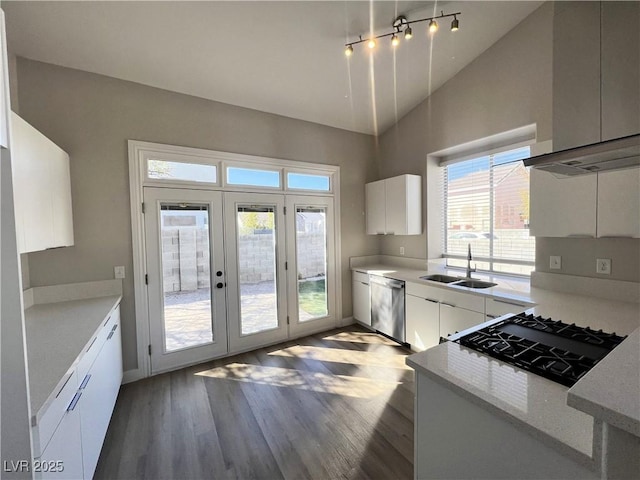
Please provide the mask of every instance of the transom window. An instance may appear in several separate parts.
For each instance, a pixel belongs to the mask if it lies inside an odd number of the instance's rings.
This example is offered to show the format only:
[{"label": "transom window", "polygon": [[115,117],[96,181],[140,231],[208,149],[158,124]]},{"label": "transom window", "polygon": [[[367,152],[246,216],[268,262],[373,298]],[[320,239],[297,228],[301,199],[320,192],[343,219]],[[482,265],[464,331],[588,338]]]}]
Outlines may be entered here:
[{"label": "transom window", "polygon": [[466,266],[467,250],[470,244],[475,265],[481,270],[527,275],[533,270],[535,258],[535,238],[529,235],[529,169],[524,166],[521,160],[530,156],[529,146],[449,164],[443,168],[444,215],[443,234],[444,256],[449,266]]}]

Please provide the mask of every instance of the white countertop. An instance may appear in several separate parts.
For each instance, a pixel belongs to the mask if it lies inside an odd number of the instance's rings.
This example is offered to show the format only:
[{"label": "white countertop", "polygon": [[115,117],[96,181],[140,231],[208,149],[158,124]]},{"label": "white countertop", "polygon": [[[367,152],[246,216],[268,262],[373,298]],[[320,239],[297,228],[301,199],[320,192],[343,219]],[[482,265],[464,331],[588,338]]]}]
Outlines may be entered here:
[{"label": "white countertop", "polygon": [[[640,430],[640,397],[638,385],[640,381],[640,304],[603,299],[595,297],[555,292],[529,286],[528,280],[515,277],[474,273],[472,277],[495,282],[497,286],[485,289],[473,289],[422,280],[418,277],[431,274],[442,273],[463,277],[464,273],[457,270],[437,270],[429,271],[378,264],[354,267],[353,270],[441,288],[448,288],[480,296],[507,299],[537,304],[527,312],[566,322],[625,335],[634,333],[596,366],[571,389],[544,378],[509,365],[451,342],[447,342],[407,358],[407,363],[419,372],[454,389],[468,398],[481,403],[486,407],[527,428],[531,434],[545,439],[583,463],[592,456],[593,440],[593,416],[633,432]],[[567,405],[568,392],[571,400]]]},{"label": "white countertop", "polygon": [[33,417],[37,417],[39,412],[62,383],[66,374],[92,339],[94,334],[104,320],[120,302],[122,295],[112,295],[103,297],[74,300],[54,303],[36,304],[25,310],[26,341],[28,362],[31,411]]}]

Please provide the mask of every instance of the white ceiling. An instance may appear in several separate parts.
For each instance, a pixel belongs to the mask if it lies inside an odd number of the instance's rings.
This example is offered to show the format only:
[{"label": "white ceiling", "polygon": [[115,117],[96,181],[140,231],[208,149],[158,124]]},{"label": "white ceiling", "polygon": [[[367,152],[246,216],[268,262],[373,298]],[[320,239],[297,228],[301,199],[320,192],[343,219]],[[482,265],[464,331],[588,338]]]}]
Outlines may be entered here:
[{"label": "white ceiling", "polygon": [[[543,2],[503,1],[422,2],[418,1],[294,1],[274,2],[270,1],[62,2],[21,2],[3,1],[2,7],[6,14],[9,50],[19,56],[114,77],[235,105],[369,134],[382,133],[537,8]],[[353,56],[348,60],[344,54],[344,44],[370,32],[386,33],[395,17],[402,13],[410,20],[437,15],[442,10],[446,13],[460,11],[460,31],[449,31],[450,20],[444,19],[431,42],[424,23],[413,25],[414,38],[399,45],[394,54],[388,40],[381,40],[372,55],[364,44],[355,46]]]}]

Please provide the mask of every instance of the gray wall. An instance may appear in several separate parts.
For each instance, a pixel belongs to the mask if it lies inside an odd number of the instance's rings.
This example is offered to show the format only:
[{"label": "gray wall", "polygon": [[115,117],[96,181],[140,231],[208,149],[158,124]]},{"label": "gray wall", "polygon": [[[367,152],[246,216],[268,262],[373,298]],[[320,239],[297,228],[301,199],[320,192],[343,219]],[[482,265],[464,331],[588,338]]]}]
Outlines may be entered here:
[{"label": "gray wall", "polygon": [[364,235],[364,183],[377,178],[372,137],[311,123],[214,102],[89,73],[18,58],[20,115],[69,153],[71,160],[71,176],[75,237],[75,246],[49,251],[29,254],[29,277],[32,286],[57,284],[113,278],[113,266],[125,264],[127,275],[124,284],[123,319],[124,370],[136,368],[136,342],[132,269],[132,246],[130,221],[127,140],[132,139],[341,166],[341,177],[343,317],[351,316],[351,284],[348,259],[352,256],[378,254],[378,239]]},{"label": "gray wall", "polygon": [[[420,174],[427,179],[426,162],[427,154],[536,122],[538,141],[551,140],[552,19],[553,5],[547,2],[533,13],[419,105],[380,137],[377,157],[381,179],[404,173]],[[398,255],[400,246],[404,246],[406,257],[427,258],[427,236],[426,231],[421,236],[385,236],[381,242],[381,254]],[[440,209],[427,205],[426,214],[440,215]]]}]

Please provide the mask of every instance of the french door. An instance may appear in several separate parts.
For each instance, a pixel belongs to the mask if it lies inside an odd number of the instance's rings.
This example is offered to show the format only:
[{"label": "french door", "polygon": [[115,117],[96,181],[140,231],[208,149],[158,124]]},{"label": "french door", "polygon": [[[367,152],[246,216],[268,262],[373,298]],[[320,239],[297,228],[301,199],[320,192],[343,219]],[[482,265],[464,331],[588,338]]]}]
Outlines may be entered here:
[{"label": "french door", "polygon": [[334,218],[333,197],[296,196],[289,195],[286,200],[287,214],[287,231],[288,285],[288,307],[290,322],[290,336],[297,337],[335,326],[336,322],[335,304],[336,292]]},{"label": "french door", "polygon": [[222,192],[210,191],[144,187],[146,253],[151,369],[152,374],[207,360],[228,353],[226,313],[225,273],[222,220]]},{"label": "french door", "polygon": [[151,368],[153,374],[236,352],[245,351],[336,326],[336,289],[334,215],[333,198],[261,193],[245,193],[144,187],[146,251]]},{"label": "french door", "polygon": [[225,193],[225,238],[228,267],[227,291],[228,297],[228,331],[230,352],[237,352],[288,339],[287,316],[286,249],[284,203],[284,196],[275,194]]}]

